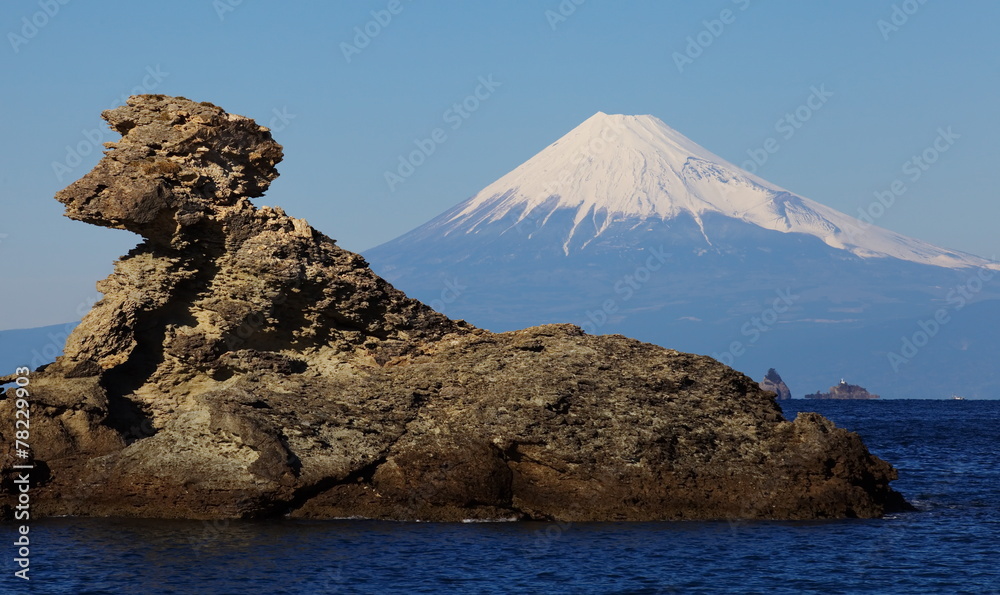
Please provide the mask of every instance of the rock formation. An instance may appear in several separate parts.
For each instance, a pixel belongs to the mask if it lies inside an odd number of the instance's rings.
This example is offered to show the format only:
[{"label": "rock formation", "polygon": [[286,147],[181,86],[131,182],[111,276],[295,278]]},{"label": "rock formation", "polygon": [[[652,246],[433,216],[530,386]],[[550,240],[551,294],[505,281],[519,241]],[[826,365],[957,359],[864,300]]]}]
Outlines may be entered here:
[{"label": "rock formation", "polygon": [[774,368],[770,368],[764,378],[759,384],[760,388],[765,391],[769,391],[775,393],[777,400],[787,400],[792,398],[790,390],[781,377]]},{"label": "rock formation", "polygon": [[832,386],[828,393],[816,393],[805,395],[805,399],[819,399],[850,400],[879,399],[879,395],[871,393],[862,387],[857,385],[850,384],[843,380],[841,380],[840,384]]},{"label": "rock formation", "polygon": [[[445,317],[408,298],[371,272],[363,259],[280,209],[251,205],[275,177],[282,150],[266,128],[207,103],[146,94],[102,115],[122,135],[92,172],[56,195],[72,219],[140,234],[144,239],[99,286],[104,296],[69,337],[63,357],[31,374],[32,516],[75,515],[208,518],[255,518],[288,515],[307,518],[640,520],[665,519],[874,517],[907,505],[889,486],[896,470],[867,451],[860,438],[811,413],[786,422],[772,396],[750,379],[707,357],[690,355],[617,336],[589,336],[573,325],[550,325],[497,335]],[[13,458],[2,459],[2,508],[8,517],[16,500]],[[13,421],[14,397],[11,389],[0,403],[0,416]],[[10,425],[0,430],[5,445],[14,442]]]}]

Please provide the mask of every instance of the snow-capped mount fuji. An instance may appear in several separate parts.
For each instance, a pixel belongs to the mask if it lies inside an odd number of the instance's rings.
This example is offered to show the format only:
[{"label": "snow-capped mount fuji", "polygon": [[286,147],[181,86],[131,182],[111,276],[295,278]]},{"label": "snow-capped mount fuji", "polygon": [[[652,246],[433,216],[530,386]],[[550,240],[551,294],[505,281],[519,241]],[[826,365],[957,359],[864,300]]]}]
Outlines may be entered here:
[{"label": "snow-capped mount fuji", "polygon": [[561,211],[572,211],[572,225],[563,239],[563,253],[584,248],[620,221],[671,220],[685,213],[695,221],[709,246],[713,242],[704,225],[705,214],[717,214],[773,231],[813,235],[832,247],[848,251],[860,257],[891,257],[918,263],[952,267],[989,265],[982,258],[943,249],[863,222],[770,183],[713,154],[653,116],[610,115],[598,112],[547,148],[455,208],[432,229],[435,234],[475,233],[488,225],[514,220],[501,233],[523,228],[526,220],[539,228]]},{"label": "snow-capped mount fuji", "polygon": [[[573,322],[593,334],[620,333],[680,350],[709,354],[758,379],[768,368],[779,368],[793,391],[804,395],[845,376],[887,396],[1000,395],[1000,378],[991,371],[1000,352],[1000,339],[988,330],[1000,322],[1000,293],[991,281],[1000,267],[980,257],[946,249],[863,222],[762,179],[717,156],[654,117],[596,114],[482,191],[401,237],[364,253],[375,271],[399,288],[447,314],[495,331],[553,322]],[[916,354],[904,344],[944,307],[949,319]],[[942,376],[930,362],[963,372]]]}]

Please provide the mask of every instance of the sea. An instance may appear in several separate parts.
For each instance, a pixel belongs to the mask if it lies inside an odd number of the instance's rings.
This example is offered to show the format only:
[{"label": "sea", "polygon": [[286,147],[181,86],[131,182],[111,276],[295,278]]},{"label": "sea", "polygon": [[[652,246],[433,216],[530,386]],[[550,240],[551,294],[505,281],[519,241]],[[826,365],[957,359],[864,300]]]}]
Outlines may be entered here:
[{"label": "sea", "polygon": [[30,526],[30,581],[15,577],[15,525],[5,525],[6,545],[0,546],[6,570],[0,584],[1,593],[106,594],[177,594],[516,593],[572,594],[767,593],[1000,593],[1000,401],[936,401],[914,400],[840,401],[792,400],[781,404],[790,419],[800,411],[816,411],[862,436],[872,452],[896,465],[901,477],[894,485],[919,510],[878,519],[798,522],[514,523],[397,523],[366,521],[306,521],[208,522],[65,518],[33,521]]}]

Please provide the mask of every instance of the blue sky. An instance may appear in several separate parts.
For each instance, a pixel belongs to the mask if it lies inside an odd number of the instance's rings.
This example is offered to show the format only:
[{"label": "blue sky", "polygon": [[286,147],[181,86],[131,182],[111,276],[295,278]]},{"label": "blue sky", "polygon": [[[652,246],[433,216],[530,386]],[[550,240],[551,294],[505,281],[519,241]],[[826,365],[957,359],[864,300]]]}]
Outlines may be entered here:
[{"label": "blue sky", "polygon": [[[278,180],[257,204],[278,205],[337,239],[343,247],[359,252],[398,236],[478,191],[596,112],[655,115],[710,150],[738,164],[767,155],[757,173],[772,182],[855,216],[898,179],[906,188],[877,219],[878,225],[950,248],[990,257],[1000,253],[996,230],[1000,212],[995,174],[1000,134],[1000,39],[995,30],[1000,4],[987,1],[852,0],[819,2],[745,0],[613,2],[606,0],[520,2],[266,2],[262,0],[192,0],[164,3],[64,0],[7,0],[0,9],[0,63],[6,78],[0,98],[0,193],[0,275],[5,281],[0,330],[75,320],[98,295],[93,285],[139,238],[65,219],[52,194],[87,172],[99,159],[96,143],[115,140],[98,115],[137,88],[211,102],[272,127],[286,154]],[[446,136],[413,174],[391,187],[384,176],[438,127]],[[911,158],[932,148],[942,128],[953,133],[946,151],[930,151],[935,163],[915,168]],[[814,87],[830,94],[825,102],[808,101]],[[790,113],[795,125],[775,126]]]}]

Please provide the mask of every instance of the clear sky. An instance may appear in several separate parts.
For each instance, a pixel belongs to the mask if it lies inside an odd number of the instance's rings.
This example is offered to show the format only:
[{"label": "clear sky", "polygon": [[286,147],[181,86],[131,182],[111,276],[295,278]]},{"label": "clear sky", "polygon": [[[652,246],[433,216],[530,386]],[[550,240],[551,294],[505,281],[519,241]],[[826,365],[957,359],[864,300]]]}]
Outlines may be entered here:
[{"label": "clear sky", "polygon": [[[739,165],[757,155],[759,176],[856,217],[860,208],[872,210],[876,191],[900,190],[888,209],[874,208],[878,224],[904,234],[987,257],[1000,256],[997,168],[1000,133],[1000,3],[989,0],[849,0],[822,2],[743,0],[613,2],[609,0],[420,2],[383,0],[347,2],[236,0],[133,1],[5,0],[0,9],[2,87],[0,162],[0,278],[4,279],[0,330],[78,320],[80,307],[98,296],[93,283],[111,271],[112,261],[138,243],[134,235],[66,220],[52,194],[87,172],[98,160],[97,144],[115,139],[98,115],[137,89],[209,101],[270,126],[286,151],[280,177],[258,204],[279,205],[358,252],[390,240],[477,192],[596,112],[654,115],[711,151]],[[390,185],[385,175],[439,128],[432,153],[408,176]],[[934,164],[910,161],[927,151]]]}]

